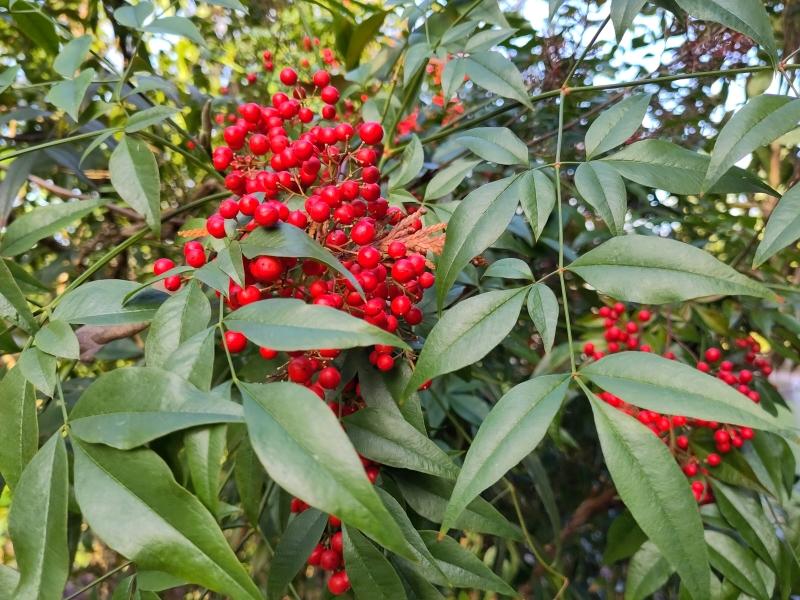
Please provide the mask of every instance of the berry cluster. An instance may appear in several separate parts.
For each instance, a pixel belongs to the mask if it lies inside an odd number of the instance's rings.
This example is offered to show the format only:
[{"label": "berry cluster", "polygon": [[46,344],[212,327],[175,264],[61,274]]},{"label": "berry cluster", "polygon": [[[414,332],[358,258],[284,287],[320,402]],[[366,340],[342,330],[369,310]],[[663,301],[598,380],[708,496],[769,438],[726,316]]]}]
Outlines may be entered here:
[{"label": "berry cluster", "polygon": [[[238,106],[235,118],[221,132],[222,142],[212,152],[214,167],[226,173],[225,184],[233,195],[222,201],[201,230],[185,232],[188,236],[205,236],[204,241],[190,240],[183,246],[185,264],[197,268],[215,259],[211,237],[220,240],[243,240],[257,230],[296,226],[337,258],[358,284],[317,260],[260,255],[243,261],[245,278],[241,286],[231,279],[221,295],[230,310],[258,301],[273,298],[292,298],[341,310],[406,339],[414,338],[413,328],[424,319],[419,304],[425,291],[436,283],[427,254],[440,252],[444,244],[443,225],[424,226],[418,206],[392,206],[382,197],[381,172],[377,164],[385,131],[379,123],[361,121],[350,105],[346,105],[328,70],[317,70],[307,78],[290,67],[278,71],[278,79],[288,90],[274,93],[266,106],[252,101]],[[337,359],[341,351],[327,348],[309,351],[290,352],[270,376],[308,387],[323,400],[341,390],[340,401],[328,401],[330,409],[341,418],[364,406],[357,381],[343,382]],[[308,561],[332,573],[327,584],[333,594],[343,594],[350,586],[342,561],[340,522],[331,515],[330,529]],[[390,371],[404,355],[394,346],[375,345],[368,359],[380,371]],[[222,341],[227,353],[236,354],[247,351],[249,341],[241,332],[227,330]],[[153,272],[160,275],[176,267],[173,261],[163,257],[155,262]],[[165,288],[173,292],[181,287],[183,274],[168,275],[163,282]],[[379,474],[378,465],[362,458],[368,479],[374,482]],[[279,359],[279,351],[262,347],[257,350],[265,360]],[[308,508],[298,497],[291,502],[294,513]],[[264,53],[265,67],[272,56]]]},{"label": "berry cluster", "polygon": [[[739,448],[754,435],[753,429],[678,415],[668,415],[639,408],[606,391],[602,391],[598,394],[602,400],[637,419],[653,431],[669,448],[685,474],[691,481],[691,490],[699,503],[713,502],[713,493],[706,480],[709,471],[706,467],[718,467],[723,461],[723,456]],[[760,402],[760,394],[751,387],[758,377],[767,377],[772,370],[768,360],[761,355],[760,343],[751,336],[735,339],[728,357],[723,357],[723,350],[717,347],[707,348],[695,366],[698,370],[717,377],[756,403]],[[628,350],[652,352],[652,348],[641,340],[643,327],[654,324],[653,312],[643,309],[629,315],[624,304],[617,301],[613,306],[601,306],[596,313],[602,321],[604,330],[602,341],[584,343],[583,350],[586,359],[598,360],[607,354]],[[662,356],[675,360],[674,352],[666,351]],[[713,452],[706,449],[709,441],[714,444]]]}]

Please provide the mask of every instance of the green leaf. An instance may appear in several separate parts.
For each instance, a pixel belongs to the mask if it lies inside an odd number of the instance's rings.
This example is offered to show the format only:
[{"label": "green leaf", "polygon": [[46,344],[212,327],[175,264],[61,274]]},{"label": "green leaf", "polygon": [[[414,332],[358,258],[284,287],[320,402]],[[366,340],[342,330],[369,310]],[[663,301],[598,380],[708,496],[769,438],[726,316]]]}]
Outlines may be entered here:
[{"label": "green leaf", "polygon": [[435,531],[421,531],[420,533],[428,548],[435,559],[438,567],[455,587],[470,588],[476,588],[482,590],[495,592],[514,597],[518,595],[505,581],[499,577],[474,554],[459,544],[452,538],[446,536],[440,540]]},{"label": "green leaf", "polygon": [[5,565],[0,565],[0,596],[6,598],[14,598],[14,592],[18,584],[20,576],[18,571]]},{"label": "green leaf", "polygon": [[435,443],[400,416],[385,409],[366,407],[343,419],[348,436],[359,454],[384,465],[411,470],[455,480],[458,474],[458,469],[444,451]]},{"label": "green leaf", "polygon": [[356,530],[344,525],[342,529],[344,546],[344,557],[348,575],[356,597],[364,600],[382,598],[402,600],[407,598],[402,582],[392,566],[382,553],[361,534]]},{"label": "green leaf", "polygon": [[498,52],[486,51],[471,54],[464,62],[466,75],[478,86],[499,96],[516,100],[525,106],[532,110],[533,106],[529,98],[529,94],[521,74],[512,61]]},{"label": "green leaf", "polygon": [[464,48],[465,52],[480,52],[489,50],[507,39],[517,32],[517,29],[507,28],[501,28],[499,29],[490,29],[479,32],[473,35],[468,39]]},{"label": "green leaf", "polygon": [[112,549],[136,563],[138,569],[161,571],[220,593],[234,600],[259,600],[262,596],[232,551],[214,518],[195,497],[177,484],[167,464],[152,451],[144,449],[123,451],[73,440],[75,493],[83,515],[93,532]]},{"label": "green leaf", "polygon": [[205,331],[211,317],[211,308],[210,303],[197,282],[191,281],[178,292],[165,301],[158,310],[153,318],[145,343],[145,357],[147,365],[163,367],[166,361],[178,348],[181,344],[200,332]]},{"label": "green leaf", "polygon": [[534,277],[528,264],[523,260],[516,258],[505,258],[496,261],[489,265],[482,277],[495,277],[507,279],[517,279],[533,281]]},{"label": "green leaf", "polygon": [[[659,139],[649,139],[634,143],[611,155],[601,159],[613,167],[625,178],[645,186],[685,195],[699,194],[703,191],[703,183],[711,158],[680,147],[668,141]],[[776,196],[774,191],[754,175],[737,167],[733,167],[707,191],[713,193],[747,193],[764,192]]]},{"label": "green leaf", "polygon": [[266,474],[249,442],[249,438],[245,437],[240,444],[235,456],[234,479],[240,502],[247,520],[254,525],[258,523],[260,516],[260,505],[264,486],[267,479]]},{"label": "green leaf", "polygon": [[586,253],[570,264],[567,269],[575,273],[600,292],[620,300],[652,304],[662,304],[715,295],[746,295],[769,299],[774,298],[774,294],[760,283],[745,276],[701,249],[675,240],[653,236],[635,235],[626,235],[613,238]]},{"label": "green leaf", "polygon": [[238,241],[234,240],[229,243],[229,245],[219,250],[215,262],[225,275],[239,285],[243,287],[245,284],[245,277],[244,266],[241,247]]},{"label": "green leaf", "polygon": [[65,78],[72,78],[83,62],[91,46],[92,37],[88,35],[84,35],[73,39],[66,44],[60,51],[53,64],[53,68],[57,73]]},{"label": "green leaf", "polygon": [[37,332],[34,339],[36,347],[45,352],[54,356],[77,360],[79,357],[80,351],[78,338],[68,323],[56,319],[52,319]]},{"label": "green leaf", "polygon": [[227,429],[225,425],[216,425],[208,427],[193,429],[187,432],[184,438],[184,445],[189,473],[195,495],[209,510],[213,514],[217,514],[219,507],[220,470],[224,458],[226,447],[226,435]]},{"label": "green leaf", "polygon": [[14,256],[28,251],[36,242],[61,230],[70,224],[82,218],[108,201],[103,199],[84,200],[58,204],[51,204],[25,213],[13,221],[8,227],[0,240],[0,254],[7,256]]},{"label": "green leaf", "polygon": [[181,16],[169,16],[165,17],[160,17],[144,27],[144,31],[160,34],[174,35],[186,38],[201,46],[206,46],[203,37],[199,30],[192,21],[185,17]]},{"label": "green leaf", "polygon": [[[602,112],[592,123],[586,133],[585,139],[586,155],[590,159],[622,144],[634,134],[640,126],[647,110],[652,94],[634,94],[615,104],[610,108]],[[623,6],[627,9],[633,9],[637,3],[636,14],[643,4],[645,0],[612,0],[612,16],[616,7]],[[619,32],[618,38],[622,36]]]},{"label": "green leaf", "polygon": [[528,295],[527,302],[527,310],[535,326],[541,337],[545,352],[549,353],[552,349],[558,322],[559,310],[558,302],[554,293],[549,287],[542,283],[539,283],[532,286]]},{"label": "green leaf", "polygon": [[0,224],[5,225],[17,199],[24,186],[27,186],[29,177],[33,169],[37,164],[41,153],[37,151],[32,151],[17,158],[11,164],[7,164],[5,176],[0,184]]},{"label": "green leaf", "polygon": [[523,189],[521,204],[524,212],[534,234],[534,238],[538,240],[556,203],[556,189],[552,179],[541,170],[529,170],[521,176]]},{"label": "green leaf", "polygon": [[23,0],[8,1],[3,4],[8,8],[13,19],[18,29],[33,42],[35,48],[43,49],[49,56],[54,56],[58,53],[59,38],[53,21],[43,13],[38,3],[34,4]]},{"label": "green leaf", "polygon": [[517,385],[501,398],[484,420],[468,451],[446,510],[442,527],[443,532],[452,527],[458,517],[471,501],[483,491],[495,483],[535,448],[545,435],[552,420],[563,402],[569,382],[569,377],[562,375],[545,375]]},{"label": "green leaf", "polygon": [[123,367],[103,374],[85,390],[70,414],[71,431],[86,442],[105,444],[120,449],[130,449],[172,432],[192,427],[217,423],[242,422],[241,407],[218,394],[201,391],[177,375],[154,367]]},{"label": "green leaf", "polygon": [[527,146],[509,129],[505,127],[481,127],[468,130],[454,139],[456,143],[468,149],[481,158],[488,161],[503,165],[514,165],[518,164],[527,166],[529,163]]},{"label": "green leaf", "polygon": [[405,53],[403,67],[403,88],[408,87],[411,80],[421,67],[426,65],[432,53],[432,50],[428,43],[423,41],[410,46]]},{"label": "green leaf", "polygon": [[781,551],[781,545],[776,534],[775,528],[767,517],[759,501],[751,495],[741,490],[730,487],[714,480],[713,485],[714,496],[716,504],[723,516],[756,554],[775,569],[779,567],[779,558]]},{"label": "green leaf", "polygon": [[277,227],[269,229],[259,228],[249,234],[241,243],[242,254],[249,259],[262,255],[266,255],[274,257],[292,257],[311,258],[329,266],[343,275],[355,288],[363,296],[363,290],[351,272],[347,269],[328,251],[317,242],[311,239],[305,231],[291,225],[280,223]]},{"label": "green leaf", "polygon": [[0,259],[0,316],[10,320],[27,332],[35,331],[37,327],[37,323],[31,311],[26,299],[5,262]]},{"label": "green leaf", "polygon": [[448,101],[453,98],[463,84],[466,75],[467,59],[462,57],[455,57],[447,61],[442,72],[441,80],[442,92],[444,98]]},{"label": "green leaf", "polygon": [[468,174],[482,161],[479,160],[457,159],[447,167],[437,171],[428,184],[425,191],[424,201],[439,199],[445,196],[457,188]]},{"label": "green leaf", "polygon": [[200,389],[206,391],[210,390],[212,381],[215,349],[215,328],[209,328],[195,335],[179,345],[177,349],[169,356],[164,364],[163,368],[185,379]]},{"label": "green leaf", "polygon": [[415,427],[420,432],[427,435],[419,397],[419,394],[413,394],[399,405],[399,400],[407,382],[413,371],[407,363],[402,363],[387,373],[382,372],[377,369],[366,360],[362,360],[358,366],[358,378],[361,395],[367,406],[379,408],[383,411],[389,411],[401,416]]},{"label": "green leaf", "polygon": [[717,570],[727,579],[748,595],[761,600],[769,600],[770,596],[756,566],[755,557],[745,548],[728,536],[719,532],[709,530],[705,531],[705,539],[708,545],[709,558],[713,567]]},{"label": "green leaf", "polygon": [[426,381],[436,376],[454,371],[478,361],[486,355],[507,336],[516,324],[524,301],[527,288],[490,291],[457,303],[454,307],[446,311],[430,332],[421,351],[414,371],[403,393],[403,398],[407,398]]},{"label": "green leaf", "polygon": [[295,516],[290,522],[276,546],[274,555],[271,561],[267,582],[267,600],[279,600],[285,597],[286,588],[306,563],[309,556],[319,542],[327,524],[327,515],[314,509],[309,509]]},{"label": "green leaf", "polygon": [[756,250],[752,268],[756,268],[785,247],[797,241],[800,236],[800,186],[794,186],[785,193],[773,210],[766,225],[763,236]]},{"label": "green leaf", "polygon": [[462,269],[475,257],[495,242],[506,229],[514,215],[520,200],[525,191],[523,185],[524,181],[521,176],[512,176],[483,185],[472,192],[458,204],[448,223],[447,232],[444,248],[437,262],[437,278],[436,287],[438,308],[442,308],[446,296]]},{"label": "green leaf", "polygon": [[0,75],[0,93],[4,92],[7,89],[15,82],[20,69],[19,65],[15,65],[4,69]]},{"label": "green leaf", "polygon": [[757,149],[773,141],[782,135],[794,129],[800,119],[800,100],[784,96],[764,94],[751,99],[731,117],[720,132],[717,138],[703,183],[703,189],[709,189],[723,175],[740,160]]},{"label": "green leaf", "polygon": [[409,555],[409,550],[401,531],[378,498],[353,447],[334,414],[318,396],[306,388],[294,384],[281,382],[268,384],[240,383],[244,398],[244,413],[252,445],[262,464],[274,481],[288,492],[324,512],[335,515],[345,523],[355,526],[385,547],[401,555]]},{"label": "green leaf", "polygon": [[628,567],[624,600],[643,600],[650,596],[666,583],[673,570],[654,544],[648,541],[644,543],[632,558]]},{"label": "green leaf", "polygon": [[19,583],[13,595],[17,599],[43,599],[61,597],[68,577],[70,564],[67,540],[67,511],[69,495],[69,479],[67,455],[61,432],[57,432],[50,438],[33,458],[23,472],[15,492],[8,518],[8,527],[20,576]]},{"label": "green leaf", "polygon": [[136,574],[129,576],[122,580],[115,588],[110,600],[159,600],[158,596],[154,593],[150,591],[146,591],[141,588],[141,571]]},{"label": "green leaf", "polygon": [[621,41],[625,33],[631,26],[634,19],[645,5],[647,0],[611,0],[611,17],[615,32],[617,41]]},{"label": "green leaf", "polygon": [[128,5],[124,5],[114,10],[113,15],[114,19],[121,25],[134,29],[141,30],[148,16],[152,13],[154,8],[151,2],[147,0],[143,0],[132,6]]},{"label": "green leaf", "polygon": [[402,188],[415,179],[422,169],[424,161],[424,151],[421,142],[416,134],[412,134],[411,138],[405,147],[401,156],[399,169],[391,176],[388,184],[390,189]]},{"label": "green leaf", "polygon": [[275,298],[251,303],[229,314],[225,319],[226,327],[240,331],[249,339],[260,346],[282,351],[308,350],[322,348],[348,348],[384,344],[405,348],[405,343],[394,335],[345,312],[327,306],[306,304],[303,300]]},{"label": "green leaf", "polygon": [[579,165],[575,174],[575,183],[579,193],[595,212],[606,224],[613,235],[619,235],[623,233],[623,229],[627,207],[627,194],[624,182],[614,168],[600,161],[590,161]]},{"label": "green leaf", "polygon": [[701,519],[687,480],[667,448],[649,429],[631,417],[603,402],[586,390],[590,401],[604,458],[619,495],[642,529],[676,571],[694,598],[709,598],[710,572]]},{"label": "green leaf", "polygon": [[111,183],[121,198],[126,202],[137,212],[143,216],[153,232],[157,234],[160,232],[160,180],[158,166],[154,154],[143,141],[124,135],[110,157],[109,166]]},{"label": "green leaf", "polygon": [[361,56],[366,46],[375,39],[379,32],[388,13],[383,11],[378,11],[357,25],[348,39],[347,49],[344,54],[345,58],[345,63],[348,69],[353,69],[359,64]]},{"label": "green leaf", "polygon": [[237,10],[246,14],[250,14],[248,8],[243,5],[239,0],[204,0],[207,4],[229,8],[235,10]]},{"label": "green leaf", "polygon": [[126,123],[125,128],[125,133],[132,133],[140,131],[172,117],[180,111],[176,108],[167,106],[155,106],[136,112],[129,116]]},{"label": "green leaf", "polygon": [[694,418],[766,429],[781,429],[780,423],[748,398],[717,378],[706,374],[688,365],[646,352],[623,352],[609,355],[582,368],[580,372],[598,386],[637,406],[664,413],[683,415]]},{"label": "green leaf", "polygon": [[109,279],[88,282],[65,295],[53,313],[54,318],[73,324],[110,325],[148,321],[153,318],[158,307],[167,296],[163,293],[152,290],[145,290],[123,305],[124,300],[129,293],[139,288],[139,284],[133,281]]},{"label": "green leaf", "polygon": [[775,62],[777,54],[777,49],[773,35],[773,28],[763,3],[759,0],[676,0],[677,4],[691,16],[699,19],[713,21],[731,28],[751,38],[769,54],[771,60]]},{"label": "green leaf", "polygon": [[608,530],[606,537],[606,546],[603,556],[603,563],[609,565],[632,556],[642,545],[647,539],[647,537],[638,526],[630,512],[626,510],[614,520]]},{"label": "green leaf", "polygon": [[[411,593],[414,600],[445,600],[445,598],[426,576],[422,572],[416,565],[398,558],[392,556],[391,561],[400,575],[405,585],[407,590]],[[450,585],[442,575],[442,580],[446,582],[440,585]],[[431,564],[436,566],[432,559]]]},{"label": "green leaf", "polygon": [[[431,476],[398,471],[391,473],[400,488],[403,497],[414,512],[435,523],[442,523],[448,503],[452,495],[454,487],[453,482]],[[477,496],[458,517],[453,524],[454,528],[473,532],[484,533],[516,540],[522,540],[522,534],[518,527],[512,524],[496,509],[489,502]]]},{"label": "green leaf", "polygon": [[81,72],[73,79],[66,79],[53,85],[45,97],[45,101],[54,105],[65,112],[76,122],[79,120],[79,111],[85,95],[95,76],[95,72],[93,68],[88,68]]},{"label": "green leaf", "polygon": [[9,487],[15,490],[23,470],[36,453],[38,446],[38,427],[34,389],[23,375],[20,369],[16,367],[8,370],[0,382],[0,438],[3,442],[0,446],[0,473]]},{"label": "green leaf", "polygon": [[27,380],[31,382],[34,386],[48,396],[52,396],[57,382],[57,373],[56,375],[57,362],[55,357],[42,351],[35,347],[31,347],[24,350],[20,356],[18,362],[18,367]]}]

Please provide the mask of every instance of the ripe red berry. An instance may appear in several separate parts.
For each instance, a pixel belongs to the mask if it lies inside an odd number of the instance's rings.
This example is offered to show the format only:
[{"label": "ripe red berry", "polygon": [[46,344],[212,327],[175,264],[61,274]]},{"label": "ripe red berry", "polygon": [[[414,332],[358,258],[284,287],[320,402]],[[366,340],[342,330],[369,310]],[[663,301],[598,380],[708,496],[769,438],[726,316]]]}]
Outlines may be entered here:
[{"label": "ripe red berry", "polygon": [[331,549],[326,549],[320,556],[320,560],[319,564],[322,569],[331,571],[337,569],[341,564],[341,557],[339,553]]},{"label": "ripe red berry", "polygon": [[715,453],[711,453],[706,457],[706,461],[711,467],[715,467],[721,464],[722,460],[719,455]]},{"label": "ripe red berry", "polygon": [[374,224],[370,220],[362,219],[354,225],[350,233],[350,237],[353,242],[359,245],[366,245],[372,242],[375,238],[376,233]]},{"label": "ripe red berry", "polygon": [[259,347],[259,353],[261,357],[267,360],[270,360],[274,358],[278,355],[278,352],[275,350],[263,347]]},{"label": "ripe red berry", "polygon": [[315,566],[319,565],[320,559],[322,553],[325,549],[321,544],[317,544],[307,559],[307,563],[310,565]]},{"label": "ripe red berry", "polygon": [[324,103],[330,105],[336,104],[339,100],[340,94],[338,89],[332,86],[328,85],[323,88],[320,93],[320,96]]},{"label": "ripe red berry", "polygon": [[359,135],[364,143],[371,145],[379,144],[383,138],[384,132],[379,122],[364,122],[359,128]]},{"label": "ripe red berry", "polygon": [[714,347],[710,347],[705,352],[705,357],[707,362],[714,363],[719,361],[722,355],[720,349]]},{"label": "ripe red berry", "polygon": [[165,278],[163,283],[165,288],[169,291],[177,291],[181,286],[181,280],[180,276],[174,275]]},{"label": "ripe red berry", "polygon": [[374,246],[364,246],[359,249],[357,256],[357,261],[363,268],[368,269],[374,268],[380,262],[381,254]]},{"label": "ripe red berry", "polygon": [[411,308],[412,304],[410,300],[405,296],[398,296],[393,298],[391,302],[391,309],[394,314],[399,317],[406,315]]},{"label": "ripe red berry", "polygon": [[153,266],[153,273],[156,275],[160,275],[165,272],[175,267],[175,263],[171,259],[165,258],[161,258],[156,260]]},{"label": "ripe red berry", "polygon": [[314,73],[312,80],[314,85],[320,88],[322,88],[330,84],[331,79],[330,75],[327,71],[323,70],[319,70]]},{"label": "ripe red berry", "polygon": [[394,366],[394,360],[392,356],[388,354],[379,354],[376,360],[376,365],[378,369],[385,372],[391,370]]},{"label": "ripe red berry", "polygon": [[415,270],[412,262],[407,259],[400,259],[393,264],[391,270],[392,278],[399,283],[404,283],[410,281],[415,275]]},{"label": "ripe red berry", "polygon": [[297,81],[298,77],[296,72],[292,69],[287,67],[282,70],[279,75],[281,82],[285,85],[289,86],[294,85]]},{"label": "ripe red berry", "polygon": [[338,369],[334,367],[326,367],[320,371],[317,382],[325,389],[333,389],[337,388],[341,381],[341,375]]},{"label": "ripe red berry", "polygon": [[341,554],[343,551],[343,536],[342,532],[336,532],[331,536],[330,541],[330,548]]},{"label": "ripe red berry", "polygon": [[327,586],[332,595],[341,595],[347,592],[350,587],[350,582],[346,572],[343,570],[332,574],[328,581]]},{"label": "ripe red berry", "polygon": [[638,321],[642,322],[643,323],[648,321],[651,319],[652,315],[650,311],[645,309],[643,309],[638,312],[637,317]]},{"label": "ripe red berry", "polygon": [[236,299],[240,305],[244,305],[252,303],[257,301],[261,299],[261,294],[259,289],[254,286],[247,286],[236,294]]},{"label": "ripe red berry", "polygon": [[230,198],[223,201],[220,205],[218,211],[220,215],[224,218],[229,219],[233,219],[238,215],[239,211],[239,206],[238,202]]},{"label": "ripe red berry", "polygon": [[266,154],[270,149],[269,139],[264,134],[253,134],[250,138],[248,144],[251,151],[254,155],[260,156]]},{"label": "ripe red berry", "polygon": [[267,256],[261,256],[250,262],[249,269],[251,274],[258,282],[267,283],[275,281],[280,278],[283,272],[283,265],[279,259]]},{"label": "ripe red berry", "polygon": [[299,383],[305,383],[310,380],[313,373],[312,365],[308,358],[302,356],[292,358],[287,367],[287,375],[292,382]]},{"label": "ripe red berry", "polygon": [[246,347],[247,343],[247,339],[241,332],[229,330],[224,333],[224,343],[230,353],[235,354],[243,351]]},{"label": "ripe red berry", "polygon": [[224,238],[226,236],[225,221],[220,215],[211,215],[206,222],[206,229],[211,236],[218,239]]}]

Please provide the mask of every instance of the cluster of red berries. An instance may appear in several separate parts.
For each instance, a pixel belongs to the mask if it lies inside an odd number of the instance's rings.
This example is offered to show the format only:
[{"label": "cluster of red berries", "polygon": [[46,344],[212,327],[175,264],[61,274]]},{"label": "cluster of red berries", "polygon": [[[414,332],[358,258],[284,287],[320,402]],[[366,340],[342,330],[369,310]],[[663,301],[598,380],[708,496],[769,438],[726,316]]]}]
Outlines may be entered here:
[{"label": "cluster of red berries", "polygon": [[[231,310],[269,298],[292,298],[341,310],[408,340],[414,337],[412,328],[424,319],[419,305],[425,291],[436,283],[427,254],[441,252],[444,242],[441,225],[425,227],[415,204],[407,207],[392,206],[382,197],[378,161],[384,130],[378,122],[363,122],[351,111],[338,112],[341,96],[328,71],[318,70],[306,80],[292,68],[283,68],[277,76],[288,91],[273,94],[268,105],[251,102],[238,106],[238,115],[221,133],[222,142],[211,155],[216,169],[226,172],[225,185],[234,194],[220,203],[215,213],[206,219],[205,229],[187,234],[240,241],[259,229],[296,226],[335,256],[358,284],[317,260],[259,255],[243,261],[245,276],[242,286],[230,279],[223,299]],[[275,369],[271,379],[284,379],[307,387],[324,400],[330,392],[342,390],[341,400],[328,405],[341,418],[363,406],[356,381],[342,382],[342,373],[334,362],[341,352],[330,348],[310,351],[288,352],[286,361]],[[332,531],[323,540],[308,561],[332,572],[327,585],[333,594],[343,594],[350,586],[341,562],[341,531]],[[184,244],[184,263],[197,269],[215,258],[210,238],[205,245],[196,239]],[[380,371],[390,371],[404,354],[393,346],[375,344],[368,359]],[[246,352],[249,340],[240,332],[228,330],[224,333],[223,346],[230,354]],[[166,290],[179,290],[185,274],[173,274],[163,279]],[[176,266],[169,258],[156,260],[153,271],[160,275]],[[368,478],[374,483],[379,474],[378,465],[362,458]],[[257,349],[264,360],[278,359],[278,351],[264,347]],[[298,512],[308,507],[301,499],[293,499],[292,510]],[[338,529],[338,518],[330,516],[331,530]]]},{"label": "cluster of red berries", "polygon": [[[677,415],[667,415],[639,408],[606,391],[598,394],[602,400],[637,419],[649,428],[669,447],[685,474],[691,481],[691,490],[699,503],[713,502],[713,493],[707,483],[708,467],[718,467],[723,461],[723,456],[742,447],[745,442],[753,438],[753,429]],[[730,352],[730,357],[723,360],[723,350],[713,347],[706,349],[701,360],[696,361],[696,369],[717,377],[734,388],[755,403],[761,402],[759,393],[750,387],[758,377],[766,377],[773,371],[768,360],[761,355],[760,342],[749,336],[736,339]],[[604,331],[602,342],[586,342],[582,350],[587,359],[599,360],[607,353],[614,353],[626,350],[652,351],[650,346],[641,342],[642,327],[654,322],[653,313],[645,308],[628,316],[624,303],[617,302],[612,306],[601,306],[596,313],[602,320]],[[704,459],[700,459],[695,452],[706,440],[702,434],[692,435],[703,430],[710,432],[715,451],[709,452],[703,449]],[[666,351],[663,356],[672,360],[676,359],[674,352]],[[602,345],[606,350],[598,349]]]}]

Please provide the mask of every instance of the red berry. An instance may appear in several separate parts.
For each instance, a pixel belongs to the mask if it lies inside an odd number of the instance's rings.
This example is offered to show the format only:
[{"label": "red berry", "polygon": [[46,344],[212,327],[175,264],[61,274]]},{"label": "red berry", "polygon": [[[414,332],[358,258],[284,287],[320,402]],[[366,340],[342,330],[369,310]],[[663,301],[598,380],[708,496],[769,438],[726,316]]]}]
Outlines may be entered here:
[{"label": "red berry", "polygon": [[333,389],[337,388],[341,381],[341,375],[338,369],[334,367],[326,367],[320,371],[317,382],[325,389]]},{"label": "red berry", "polygon": [[346,593],[350,588],[350,582],[346,572],[342,570],[331,575],[328,581],[327,586],[332,595],[340,595]]},{"label": "red berry", "polygon": [[175,263],[171,259],[165,258],[161,258],[156,260],[153,266],[153,273],[156,275],[160,275],[165,272],[175,267]]},{"label": "red berry", "polygon": [[313,373],[312,365],[309,359],[303,356],[292,358],[287,367],[287,375],[292,382],[299,383],[305,383],[309,381]]},{"label": "red berry", "polygon": [[388,354],[379,354],[375,363],[378,369],[385,372],[391,370],[394,366],[394,359]]},{"label": "red berry", "polygon": [[270,149],[270,144],[267,136],[260,134],[253,134],[249,140],[249,147],[252,153],[259,156],[267,153]]},{"label": "red berry", "polygon": [[218,239],[224,238],[226,236],[225,221],[220,215],[211,215],[206,222],[206,229],[211,236]]},{"label": "red berry", "polygon": [[375,226],[370,220],[362,219],[355,224],[350,232],[350,236],[353,242],[362,246],[371,243],[375,238],[376,231],[375,230]]},{"label": "red berry", "polygon": [[404,283],[410,281],[416,275],[413,263],[407,259],[400,259],[392,265],[391,272],[393,279],[399,283]]},{"label": "red berry", "polygon": [[259,353],[264,359],[269,360],[275,358],[279,353],[275,350],[263,347],[259,347]]},{"label": "red berry", "polygon": [[639,311],[637,315],[637,319],[641,322],[646,322],[650,320],[652,316],[651,312],[649,310],[643,309]]},{"label": "red berry", "polygon": [[374,246],[364,246],[358,250],[357,258],[358,262],[363,268],[368,269],[374,268],[380,262],[381,254]]},{"label": "red berry", "polygon": [[330,105],[336,104],[338,102],[340,95],[338,89],[332,86],[328,85],[323,88],[320,93],[320,96],[324,103]]},{"label": "red berry", "polygon": [[312,80],[315,86],[318,87],[323,88],[329,84],[331,79],[330,75],[327,71],[323,70],[319,70],[314,73]]},{"label": "red berry", "polygon": [[285,85],[289,86],[294,85],[297,81],[298,77],[296,72],[292,69],[287,67],[282,70],[279,75],[281,82]]},{"label": "red berry", "polygon": [[237,293],[236,298],[240,305],[244,305],[252,303],[261,300],[261,293],[259,289],[252,285],[246,287]]},{"label": "red berry", "polygon": [[706,457],[706,461],[711,467],[715,467],[720,465],[722,461],[719,455],[715,453],[711,453]]},{"label": "red berry", "polygon": [[326,570],[336,570],[341,564],[341,557],[339,553],[331,549],[329,549],[322,552],[320,556],[320,567]]},{"label": "red berry", "polygon": [[364,122],[359,128],[359,135],[364,143],[372,145],[379,144],[383,138],[384,132],[379,122]]},{"label": "red berry", "polygon": [[181,286],[181,280],[180,276],[175,275],[164,278],[164,287],[169,291],[177,291]]},{"label": "red berry", "polygon": [[340,531],[333,534],[330,539],[330,548],[341,554],[343,551],[343,535]]},{"label": "red berry", "polygon": [[251,274],[257,281],[265,283],[273,282],[280,278],[283,272],[283,265],[279,259],[267,256],[260,256],[250,263],[249,268]]},{"label": "red berry", "polygon": [[320,562],[320,558],[325,549],[321,544],[317,544],[309,556],[307,560],[308,564],[313,566],[317,566]]},{"label": "red berry", "polygon": [[224,343],[230,353],[235,354],[243,351],[247,344],[247,339],[241,332],[229,330],[224,333]]},{"label": "red berry", "polygon": [[721,350],[715,347],[710,347],[705,352],[705,357],[708,362],[713,363],[719,361],[721,357]]},{"label": "red berry", "polygon": [[400,295],[391,300],[391,309],[394,314],[399,317],[407,314],[412,307],[411,301],[405,296]]},{"label": "red berry", "polygon": [[238,215],[239,211],[239,206],[238,202],[230,198],[223,201],[220,205],[218,211],[220,215],[224,218],[229,219],[233,219]]}]

